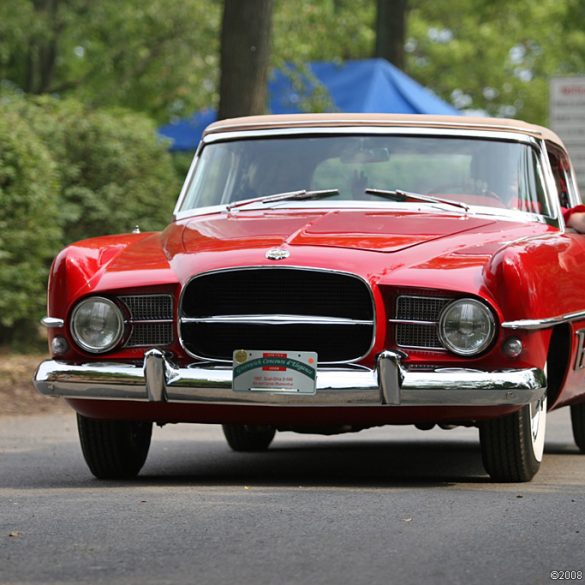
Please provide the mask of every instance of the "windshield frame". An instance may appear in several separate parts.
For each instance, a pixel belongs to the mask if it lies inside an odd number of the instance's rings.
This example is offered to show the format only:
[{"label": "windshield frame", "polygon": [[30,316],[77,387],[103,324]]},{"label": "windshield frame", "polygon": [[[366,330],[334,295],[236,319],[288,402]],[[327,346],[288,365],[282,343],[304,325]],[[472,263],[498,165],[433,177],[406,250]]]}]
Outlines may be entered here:
[{"label": "windshield frame", "polygon": [[[551,214],[550,216],[530,212],[473,205],[469,206],[469,214],[477,214],[519,221],[544,223],[565,229],[552,171],[548,157],[544,140],[522,133],[494,130],[364,126],[346,126],[338,127],[283,128],[230,131],[205,135],[199,144],[182,188],[172,216],[175,221],[190,217],[228,211],[225,204],[194,208],[182,209],[195,175],[202,150],[210,144],[248,139],[288,137],[340,136],[338,135],[359,136],[378,135],[461,138],[494,140],[508,142],[515,142],[527,145],[534,149],[542,171],[545,193]],[[361,209],[416,210],[436,207],[436,205],[417,202],[396,202],[387,200],[379,202],[326,200],[322,201],[295,201],[285,200],[269,207],[260,206],[261,209],[293,209],[308,208],[312,210],[319,209]],[[245,210],[259,210],[258,205],[248,205]]]}]

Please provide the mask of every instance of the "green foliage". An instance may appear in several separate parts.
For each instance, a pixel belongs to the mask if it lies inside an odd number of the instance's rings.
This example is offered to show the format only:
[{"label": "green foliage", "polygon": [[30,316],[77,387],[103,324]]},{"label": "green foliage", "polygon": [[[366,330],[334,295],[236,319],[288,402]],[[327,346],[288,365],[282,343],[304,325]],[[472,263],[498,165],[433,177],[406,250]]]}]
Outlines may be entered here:
[{"label": "green foliage", "polygon": [[[28,93],[70,95],[93,107],[119,106],[146,113],[160,122],[217,104],[219,36],[223,2],[219,0],[103,0],[92,2],[85,0],[1,0],[0,5],[0,83],[9,84]],[[519,0],[512,2],[505,0],[409,0],[407,27],[407,73],[458,107],[546,123],[548,104],[548,80],[551,75],[581,74],[585,67],[585,32],[582,26],[585,10],[582,0]],[[376,2],[372,0],[275,0],[273,23],[273,63],[277,68],[291,62],[300,65],[313,60],[364,59],[374,54]],[[316,111],[331,109],[327,96],[317,91],[304,106]]]},{"label": "green foliage", "polygon": [[109,233],[128,232],[137,224],[144,230],[160,229],[168,223],[179,189],[179,181],[165,144],[158,140],[154,123],[142,115],[125,111],[90,110],[75,100],[62,101],[47,97],[29,99],[13,94],[0,101],[0,343],[13,343],[21,332],[33,330],[43,311],[47,272],[50,261],[62,246],[76,240]]},{"label": "green foliage", "polygon": [[137,223],[144,230],[160,229],[169,222],[179,188],[170,157],[166,150],[166,146],[156,141],[156,130],[153,123],[139,115],[123,112],[114,116],[104,112],[92,112],[69,128],[66,145],[67,161],[75,170],[75,177],[64,185],[63,193],[64,201],[68,207],[70,222],[64,229],[68,238],[75,239],[106,232],[127,232]]},{"label": "green foliage", "polygon": [[61,234],[57,220],[57,196],[59,188],[57,169],[45,145],[39,140],[23,120],[16,113],[4,112],[0,116],[0,341],[11,341],[19,331],[30,328],[30,323],[37,323],[43,312],[48,265],[60,242]]},{"label": "green foliage", "polygon": [[27,93],[70,95],[93,107],[120,106],[144,112],[162,121],[168,119],[169,114],[185,115],[215,102],[218,61],[218,35],[222,2],[217,0],[102,0],[89,2],[85,0],[1,0],[0,5],[0,78],[8,81]]},{"label": "green foliage", "polygon": [[57,164],[61,187],[59,194],[59,220],[63,233],[63,243],[103,234],[128,232],[137,224],[144,230],[160,229],[168,223],[180,186],[166,144],[156,139],[156,128],[152,121],[142,115],[121,110],[114,111],[92,110],[73,100],[62,101],[44,97],[33,99],[13,98],[3,107],[18,111],[49,148]]},{"label": "green foliage", "polygon": [[293,2],[282,0],[277,0],[275,4],[273,46],[275,66],[281,66],[286,62],[304,63],[315,60],[343,61],[350,59],[361,59],[371,56],[375,39],[373,24],[375,16],[375,0],[297,0]]},{"label": "green foliage", "polygon": [[431,3],[413,0],[409,23],[409,51],[408,72],[420,81],[460,108],[485,111],[490,115],[521,118],[536,123],[546,124],[548,113],[548,83],[551,75],[581,73],[585,56],[585,38],[578,23],[569,18],[571,0],[543,0],[537,3],[526,0],[511,3],[500,0],[436,0]]}]

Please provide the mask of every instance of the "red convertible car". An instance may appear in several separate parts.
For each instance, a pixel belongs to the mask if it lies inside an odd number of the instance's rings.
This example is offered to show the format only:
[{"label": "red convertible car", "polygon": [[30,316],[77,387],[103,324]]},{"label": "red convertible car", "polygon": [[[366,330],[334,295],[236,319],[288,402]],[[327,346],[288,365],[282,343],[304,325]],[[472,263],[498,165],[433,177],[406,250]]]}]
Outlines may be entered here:
[{"label": "red convertible car", "polygon": [[478,426],[484,468],[494,481],[529,481],[542,461],[547,411],[570,405],[575,442],[585,452],[585,237],[566,227],[562,210],[580,204],[570,159],[558,136],[546,129],[514,120],[455,117],[332,114],[241,118],[214,123],[205,132],[175,209],[172,223],[161,233],[133,233],[89,239],[70,245],[55,258],[50,277],[47,318],[51,359],[40,364],[34,380],[41,394],[64,397],[77,412],[81,446],[90,471],[98,478],[134,477],[145,463],[154,423],[221,423],[229,445],[236,451],[266,450],[278,430],[333,434],[389,424],[413,424],[422,429],[457,425]]}]

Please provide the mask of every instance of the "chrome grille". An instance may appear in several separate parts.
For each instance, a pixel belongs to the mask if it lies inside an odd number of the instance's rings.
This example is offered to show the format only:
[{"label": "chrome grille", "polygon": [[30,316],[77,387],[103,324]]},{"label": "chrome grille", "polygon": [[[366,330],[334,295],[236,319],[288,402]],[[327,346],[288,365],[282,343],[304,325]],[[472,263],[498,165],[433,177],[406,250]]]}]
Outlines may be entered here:
[{"label": "chrome grille", "polygon": [[439,297],[406,295],[401,295],[396,300],[395,318],[390,320],[394,325],[396,342],[399,347],[443,351],[444,349],[438,335],[438,323],[442,309],[453,299]]},{"label": "chrome grille", "polygon": [[405,324],[396,324],[396,341],[399,346],[411,348],[436,349],[444,349],[437,335],[437,325]]},{"label": "chrome grille", "polygon": [[366,355],[372,346],[374,331],[374,312],[372,295],[367,283],[352,275],[318,270],[270,267],[220,271],[199,276],[191,280],[184,291],[180,315],[181,321],[181,338],[187,351],[196,356],[210,359],[232,361],[233,350],[241,348],[253,350],[293,350],[317,352],[320,363],[335,363],[355,361]]},{"label": "chrome grille", "polygon": [[125,347],[169,346],[174,340],[173,323],[173,301],[171,295],[129,295],[119,297],[120,301],[126,306],[130,315],[128,322],[131,329],[130,336],[125,344]]},{"label": "chrome grille", "polygon": [[153,323],[137,323],[132,325],[132,333],[125,347],[157,346],[170,345],[173,340],[173,326],[172,322],[168,323],[162,323],[157,322]]},{"label": "chrome grille", "polygon": [[131,315],[132,320],[136,321],[149,320],[172,319],[172,297],[169,295],[134,295],[132,296],[123,296],[119,298],[127,307]]},{"label": "chrome grille", "polygon": [[449,299],[441,298],[417,296],[400,296],[397,300],[397,305],[396,318],[411,321],[431,321],[438,322],[442,310],[449,301]]}]

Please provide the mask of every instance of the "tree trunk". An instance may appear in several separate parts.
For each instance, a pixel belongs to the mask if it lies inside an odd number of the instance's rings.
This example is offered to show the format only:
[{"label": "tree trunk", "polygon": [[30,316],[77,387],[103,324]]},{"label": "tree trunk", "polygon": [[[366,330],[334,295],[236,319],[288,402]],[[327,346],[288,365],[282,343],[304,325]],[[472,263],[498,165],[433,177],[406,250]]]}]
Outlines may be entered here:
[{"label": "tree trunk", "polygon": [[405,70],[405,53],[404,48],[406,37],[406,23],[408,7],[408,0],[377,0],[376,31],[375,56],[386,59],[401,70]]},{"label": "tree trunk", "polygon": [[25,59],[26,67],[25,79],[23,87],[27,93],[41,94],[50,92],[57,62],[58,41],[63,29],[63,24],[59,19],[59,0],[33,0],[34,9],[42,20],[45,30],[45,34],[41,36],[31,36],[29,43],[28,52]]},{"label": "tree trunk", "polygon": [[267,86],[270,57],[273,0],[225,0],[221,36],[221,48],[220,65],[221,71],[218,119],[265,113],[267,105]]}]

